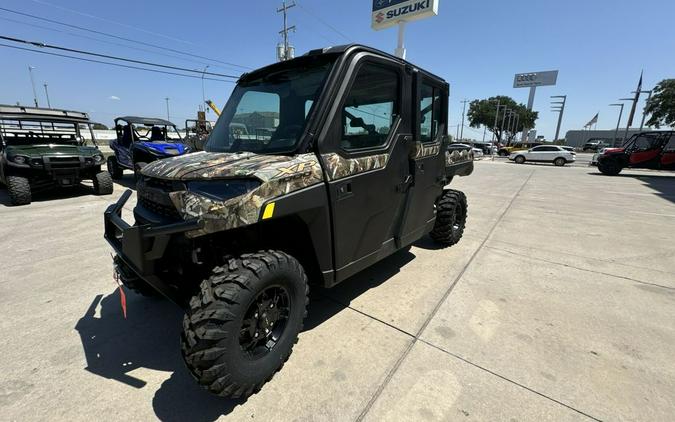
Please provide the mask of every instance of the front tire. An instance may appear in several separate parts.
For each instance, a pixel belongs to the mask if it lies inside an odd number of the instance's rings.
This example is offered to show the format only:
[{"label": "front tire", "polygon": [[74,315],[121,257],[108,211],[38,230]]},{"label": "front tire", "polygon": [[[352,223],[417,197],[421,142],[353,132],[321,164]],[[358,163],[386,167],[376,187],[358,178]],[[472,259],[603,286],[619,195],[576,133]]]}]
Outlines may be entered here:
[{"label": "front tire", "polygon": [[19,205],[26,205],[31,203],[32,197],[30,184],[28,178],[17,176],[7,176],[6,183],[12,205],[18,206]]},{"label": "front tire", "polygon": [[96,195],[108,195],[113,193],[113,181],[111,176],[109,172],[105,171],[100,171],[102,172],[97,173],[93,179],[93,185],[94,191]]},{"label": "front tire", "polygon": [[112,178],[112,179],[117,180],[123,177],[123,171],[122,167],[120,167],[118,162],[117,161],[116,157],[112,156],[108,158],[107,163],[107,167],[108,171]]},{"label": "front tire", "polygon": [[181,348],[184,361],[198,383],[213,393],[223,397],[244,398],[258,391],[283,365],[290,355],[302,327],[308,301],[307,277],[301,265],[295,258],[281,251],[263,251],[230,259],[222,266],[214,268],[210,277],[201,283],[199,292],[190,300],[188,310],[184,318]]},{"label": "front tire", "polygon": [[618,175],[622,171],[622,167],[619,163],[614,160],[610,160],[609,162],[602,162],[598,161],[598,168],[601,173],[605,175],[612,176]]},{"label": "front tire", "polygon": [[462,237],[466,222],[468,205],[465,194],[460,191],[450,189],[443,192],[442,196],[437,200],[436,207],[436,221],[434,227],[430,233],[430,237],[437,243],[445,247],[451,246],[459,242]]}]

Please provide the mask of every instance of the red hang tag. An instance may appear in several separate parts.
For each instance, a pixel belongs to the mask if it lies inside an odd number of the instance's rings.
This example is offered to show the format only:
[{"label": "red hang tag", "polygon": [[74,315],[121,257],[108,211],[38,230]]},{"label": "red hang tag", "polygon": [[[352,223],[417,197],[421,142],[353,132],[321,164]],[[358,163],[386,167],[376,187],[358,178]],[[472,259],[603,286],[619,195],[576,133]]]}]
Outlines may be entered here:
[{"label": "red hang tag", "polygon": [[123,313],[124,319],[127,319],[127,311],[126,296],[121,282],[119,278],[119,275],[115,269],[114,271],[114,277],[113,277],[116,284],[118,285],[120,297],[120,302]]}]

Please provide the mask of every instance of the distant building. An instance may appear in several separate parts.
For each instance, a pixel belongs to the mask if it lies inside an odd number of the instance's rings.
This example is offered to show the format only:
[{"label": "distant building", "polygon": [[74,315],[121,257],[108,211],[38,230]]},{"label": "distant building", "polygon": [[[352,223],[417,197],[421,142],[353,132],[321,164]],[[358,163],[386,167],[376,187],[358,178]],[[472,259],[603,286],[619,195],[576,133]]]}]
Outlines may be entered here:
[{"label": "distant building", "polygon": [[[625,126],[622,130],[621,127],[618,132],[618,139],[614,140],[615,130],[571,130],[566,133],[565,138],[565,145],[576,147],[581,147],[590,140],[604,140],[607,144],[612,145],[620,146],[623,141],[623,137],[625,132]],[[630,129],[628,132],[628,138],[634,134],[639,133],[640,129]],[[653,130],[649,128],[644,128],[642,131]]]}]

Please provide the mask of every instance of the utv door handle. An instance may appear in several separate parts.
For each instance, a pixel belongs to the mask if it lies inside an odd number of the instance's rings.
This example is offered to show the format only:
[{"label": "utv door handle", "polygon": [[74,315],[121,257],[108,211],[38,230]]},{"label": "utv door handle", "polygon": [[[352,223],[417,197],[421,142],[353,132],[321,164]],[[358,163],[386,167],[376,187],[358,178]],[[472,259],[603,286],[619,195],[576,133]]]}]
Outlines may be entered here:
[{"label": "utv door handle", "polygon": [[337,195],[338,199],[343,199],[348,197],[352,195],[352,187],[351,182],[350,182],[339,185],[337,188]]}]

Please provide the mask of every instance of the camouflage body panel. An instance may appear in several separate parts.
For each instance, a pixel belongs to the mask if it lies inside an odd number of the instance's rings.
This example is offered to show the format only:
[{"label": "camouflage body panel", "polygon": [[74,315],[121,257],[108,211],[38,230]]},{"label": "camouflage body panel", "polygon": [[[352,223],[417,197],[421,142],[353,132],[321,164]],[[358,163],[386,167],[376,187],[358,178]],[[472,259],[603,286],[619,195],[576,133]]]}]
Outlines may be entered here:
[{"label": "camouflage body panel", "polygon": [[381,154],[370,156],[355,158],[345,158],[336,153],[331,153],[327,154],[321,154],[326,171],[329,180],[336,180],[357,174],[366,172],[386,167],[389,158],[389,154]]},{"label": "camouflage body panel", "polygon": [[464,162],[473,161],[473,151],[469,149],[455,149],[451,151],[446,151],[446,165],[452,165]]},{"label": "camouflage body panel", "polygon": [[419,159],[439,155],[441,147],[441,142],[428,143],[426,144],[420,142],[416,142],[414,146],[414,150],[412,154],[412,159]]},{"label": "camouflage body panel", "polygon": [[185,220],[196,219],[205,222],[202,229],[186,233],[188,237],[194,237],[253,224],[259,221],[264,204],[289,193],[321,183],[324,179],[317,156],[312,153],[291,156],[269,156],[250,153],[216,153],[200,152],[148,164],[142,171],[144,176],[157,178],[177,180],[193,180],[235,178],[255,178],[261,181],[261,185],[246,194],[222,201],[200,195],[186,190],[170,192],[169,197],[176,208]]}]

